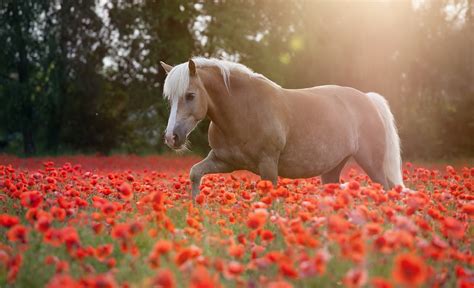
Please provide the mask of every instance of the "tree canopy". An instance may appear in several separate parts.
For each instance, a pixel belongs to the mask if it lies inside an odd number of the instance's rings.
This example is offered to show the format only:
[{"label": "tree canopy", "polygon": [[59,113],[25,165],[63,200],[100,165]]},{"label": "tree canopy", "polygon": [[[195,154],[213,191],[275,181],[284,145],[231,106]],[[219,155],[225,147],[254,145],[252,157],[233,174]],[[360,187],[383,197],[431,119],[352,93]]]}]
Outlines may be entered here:
[{"label": "tree canopy", "polygon": [[[223,57],[238,61],[287,88],[298,88],[328,84],[351,86],[363,91],[375,91],[387,97],[397,119],[405,157],[474,156],[474,22],[474,3],[470,0],[414,1],[376,1],[232,0],[198,1],[176,0],[76,0],[5,0],[0,3],[0,41],[3,45],[0,54],[0,150],[13,153],[123,152],[137,153],[166,151],[162,138],[167,119],[169,106],[161,96],[165,74],[159,64],[160,60],[176,65],[196,55]],[[201,124],[191,139],[193,150],[200,153],[207,151],[206,124]]]}]

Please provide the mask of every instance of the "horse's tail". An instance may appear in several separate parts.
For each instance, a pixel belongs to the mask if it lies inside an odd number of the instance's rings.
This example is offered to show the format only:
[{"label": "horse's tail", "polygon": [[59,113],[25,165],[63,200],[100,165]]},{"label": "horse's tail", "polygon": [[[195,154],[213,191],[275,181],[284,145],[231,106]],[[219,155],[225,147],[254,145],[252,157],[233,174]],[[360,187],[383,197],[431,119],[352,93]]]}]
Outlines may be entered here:
[{"label": "horse's tail", "polygon": [[386,145],[383,168],[390,186],[400,185],[404,187],[401,168],[401,161],[400,140],[398,135],[394,117],[390,110],[388,103],[384,97],[377,93],[371,92],[365,93],[375,105],[383,121],[385,129],[385,133]]}]

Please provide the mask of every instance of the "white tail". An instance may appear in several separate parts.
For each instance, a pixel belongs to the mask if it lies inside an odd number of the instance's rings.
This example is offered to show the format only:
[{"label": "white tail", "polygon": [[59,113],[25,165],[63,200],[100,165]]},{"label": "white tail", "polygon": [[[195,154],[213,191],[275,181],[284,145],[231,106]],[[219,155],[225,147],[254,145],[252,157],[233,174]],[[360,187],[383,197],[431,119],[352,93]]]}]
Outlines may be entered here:
[{"label": "white tail", "polygon": [[387,178],[392,185],[400,185],[404,187],[401,169],[400,140],[398,135],[394,117],[385,98],[378,93],[370,92],[366,94],[375,105],[379,113],[383,120],[385,128],[386,149],[385,152],[383,169]]}]

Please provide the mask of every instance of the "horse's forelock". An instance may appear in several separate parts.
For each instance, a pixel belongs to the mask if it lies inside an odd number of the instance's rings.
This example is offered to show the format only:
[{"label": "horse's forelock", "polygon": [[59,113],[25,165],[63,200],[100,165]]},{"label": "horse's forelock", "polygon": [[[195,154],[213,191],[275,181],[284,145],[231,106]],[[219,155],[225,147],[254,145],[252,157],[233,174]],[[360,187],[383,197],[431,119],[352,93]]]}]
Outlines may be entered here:
[{"label": "horse's forelock", "polygon": [[171,101],[180,97],[185,93],[189,84],[189,70],[187,62],[175,66],[169,73],[166,78],[163,89],[163,94],[165,98]]}]

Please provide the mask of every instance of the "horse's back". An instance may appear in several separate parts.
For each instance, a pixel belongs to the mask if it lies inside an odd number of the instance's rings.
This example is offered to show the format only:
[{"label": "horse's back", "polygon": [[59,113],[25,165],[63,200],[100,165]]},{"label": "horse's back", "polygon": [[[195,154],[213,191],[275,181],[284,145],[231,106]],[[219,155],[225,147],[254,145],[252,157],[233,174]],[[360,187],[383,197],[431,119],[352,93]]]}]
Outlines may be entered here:
[{"label": "horse's back", "polygon": [[287,99],[289,102],[293,102],[297,105],[310,107],[328,117],[329,123],[340,118],[349,121],[353,124],[360,124],[360,121],[366,122],[365,117],[372,118],[379,115],[378,114],[375,106],[367,95],[363,92],[351,87],[346,87],[335,85],[326,85],[322,86],[318,86],[302,89],[287,90],[289,93]]},{"label": "horse's back", "polygon": [[[290,131],[287,137],[286,146],[280,158],[280,168],[282,176],[293,177],[305,177],[317,175],[327,172],[350,155],[354,154],[358,149],[361,130],[372,129],[374,117],[378,115],[373,104],[364,93],[353,88],[330,85],[293,90],[286,90],[286,99],[290,114]],[[363,128],[364,124],[368,127]]]}]

